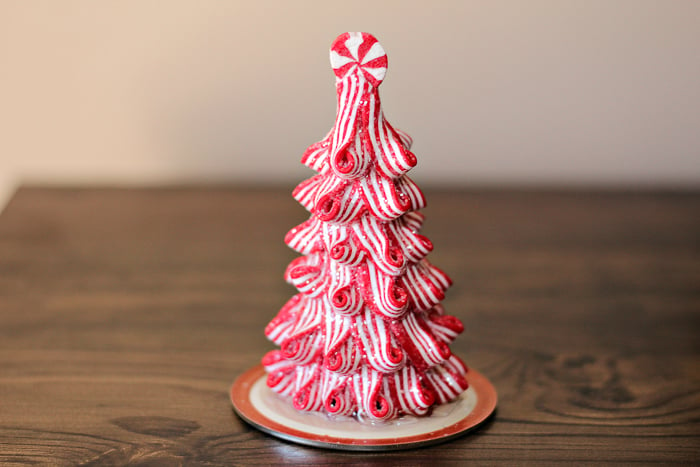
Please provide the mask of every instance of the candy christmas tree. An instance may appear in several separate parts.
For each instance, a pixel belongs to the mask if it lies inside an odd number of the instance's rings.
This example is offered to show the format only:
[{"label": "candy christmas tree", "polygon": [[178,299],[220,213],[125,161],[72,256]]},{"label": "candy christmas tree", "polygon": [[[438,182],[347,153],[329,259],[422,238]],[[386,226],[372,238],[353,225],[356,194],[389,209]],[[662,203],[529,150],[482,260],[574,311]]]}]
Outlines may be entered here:
[{"label": "candy christmas tree", "polygon": [[422,192],[406,174],[416,163],[409,136],[394,128],[383,117],[378,91],[387,69],[387,56],[375,38],[367,33],[344,33],[331,46],[331,63],[337,79],[337,115],[334,127],[324,139],[308,148],[301,161],[318,174],[298,185],[292,196],[311,213],[309,220],[290,230],[284,241],[302,255],[288,266],[284,277],[299,290],[268,325],[264,333],[281,348],[268,353],[263,360],[269,388],[290,400],[296,410],[351,416],[370,421],[389,420],[405,415],[427,416],[434,406],[455,400],[467,387],[467,368],[448,346],[463,329],[460,320],[445,314],[440,304],[451,282],[448,276],[425,259],[433,247],[429,239],[418,233],[424,220],[419,210],[426,206]]},{"label": "candy christmas tree", "polygon": [[497,396],[491,382],[451,353],[450,343],[464,329],[459,319],[445,314],[441,303],[451,282],[447,275],[426,260],[433,244],[422,234],[424,195],[406,174],[416,163],[409,137],[385,121],[377,91],[387,70],[387,57],[377,40],[367,33],[344,33],[331,46],[331,63],[337,79],[337,114],[334,127],[323,140],[309,147],[301,160],[318,174],[299,184],[292,195],[311,213],[310,219],[288,232],[285,242],[302,255],[288,266],[284,277],[299,290],[264,329],[267,337],[280,347],[264,356],[261,364],[238,376],[231,389],[231,400],[237,413],[250,424],[272,435],[298,443],[335,449],[364,450],[392,450],[440,442],[468,431],[485,421],[495,411]]}]

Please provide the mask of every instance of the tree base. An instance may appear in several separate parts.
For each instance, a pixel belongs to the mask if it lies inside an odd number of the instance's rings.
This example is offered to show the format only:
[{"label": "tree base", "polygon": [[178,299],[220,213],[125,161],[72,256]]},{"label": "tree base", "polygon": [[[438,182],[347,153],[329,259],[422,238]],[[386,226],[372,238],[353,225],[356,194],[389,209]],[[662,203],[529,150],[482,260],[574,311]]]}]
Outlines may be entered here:
[{"label": "tree base", "polygon": [[455,401],[435,407],[431,415],[423,417],[406,416],[386,422],[366,423],[352,417],[333,417],[315,412],[300,412],[293,408],[291,402],[280,397],[266,386],[266,374],[261,364],[250,369],[238,377],[232,386],[230,395],[234,410],[242,419],[261,431],[282,439],[300,444],[331,449],[361,451],[382,451],[406,449],[443,442],[475,429],[488,420],[496,409],[497,395],[494,387],[483,375],[470,368],[466,376],[470,387]]}]

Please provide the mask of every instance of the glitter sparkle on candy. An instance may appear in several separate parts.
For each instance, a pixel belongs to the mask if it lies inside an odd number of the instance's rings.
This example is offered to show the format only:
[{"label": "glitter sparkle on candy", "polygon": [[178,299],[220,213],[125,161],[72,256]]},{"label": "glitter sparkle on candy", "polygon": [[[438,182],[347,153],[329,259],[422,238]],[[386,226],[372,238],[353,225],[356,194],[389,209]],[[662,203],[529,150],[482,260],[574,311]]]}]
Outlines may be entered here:
[{"label": "glitter sparkle on candy", "polygon": [[310,219],[289,231],[284,242],[303,256],[291,261],[284,278],[299,290],[266,327],[265,335],[281,348],[263,357],[268,386],[275,392],[290,399],[297,410],[352,416],[371,421],[389,420],[405,415],[427,415],[433,406],[454,400],[467,388],[465,364],[450,351],[449,345],[464,328],[458,319],[445,313],[440,303],[451,281],[447,275],[424,259],[432,249],[431,241],[419,233],[424,217],[419,211],[426,206],[422,192],[406,174],[417,162],[410,149],[412,141],[408,135],[394,128],[384,118],[377,89],[387,73],[387,55],[374,37],[365,33],[344,33],[332,43],[330,57],[337,85],[337,114],[335,124],[326,137],[308,148],[301,161],[318,174],[299,184],[292,196],[311,213]]}]

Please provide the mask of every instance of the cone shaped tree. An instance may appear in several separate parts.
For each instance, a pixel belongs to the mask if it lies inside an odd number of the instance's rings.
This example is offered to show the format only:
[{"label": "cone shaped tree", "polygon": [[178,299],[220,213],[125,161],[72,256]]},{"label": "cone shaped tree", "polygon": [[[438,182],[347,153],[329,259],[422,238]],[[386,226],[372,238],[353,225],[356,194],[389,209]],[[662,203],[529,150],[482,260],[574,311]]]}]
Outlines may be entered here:
[{"label": "cone shaped tree", "polygon": [[387,55],[374,37],[365,33],[344,33],[331,46],[331,63],[337,79],[337,115],[334,127],[324,139],[308,148],[301,161],[318,174],[298,185],[292,196],[311,213],[309,220],[290,230],[284,241],[302,255],[288,266],[284,278],[299,290],[266,327],[266,336],[280,347],[263,357],[269,388],[290,399],[297,410],[351,416],[372,420],[388,420],[405,414],[426,416],[434,405],[453,401],[467,388],[465,364],[451,352],[449,344],[463,330],[460,320],[445,314],[440,304],[451,281],[447,275],[424,259],[433,248],[429,239],[418,233],[422,225],[425,202],[422,192],[406,174],[417,162],[410,150],[411,137],[392,127],[383,117],[378,91],[387,69]]}]

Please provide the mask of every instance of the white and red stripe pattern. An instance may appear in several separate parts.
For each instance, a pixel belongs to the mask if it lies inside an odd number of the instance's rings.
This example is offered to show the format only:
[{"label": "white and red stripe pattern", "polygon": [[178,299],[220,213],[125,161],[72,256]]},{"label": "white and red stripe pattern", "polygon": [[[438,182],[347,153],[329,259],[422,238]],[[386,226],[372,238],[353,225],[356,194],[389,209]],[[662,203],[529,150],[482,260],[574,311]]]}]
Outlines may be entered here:
[{"label": "white and red stripe pattern", "polygon": [[337,315],[348,317],[352,317],[359,313],[364,308],[364,301],[361,295],[355,286],[349,284],[342,287],[331,289],[329,293],[329,305]]},{"label": "white and red stripe pattern", "polygon": [[364,209],[364,205],[360,201],[361,195],[355,185],[332,176],[319,174],[299,184],[293,192],[293,197],[303,206],[317,217],[320,221],[348,222],[355,218]]},{"label": "white and red stripe pattern", "polygon": [[412,146],[413,142],[413,140],[411,136],[401,130],[397,128],[393,128],[393,129],[398,136],[401,142],[401,143],[406,150],[410,150]]},{"label": "white and red stripe pattern", "polygon": [[[321,174],[312,177],[299,183],[292,193],[293,198],[303,206],[310,212],[314,211],[317,196],[324,183],[333,182],[333,180]],[[336,180],[336,185],[341,186],[343,182]]]},{"label": "white and red stripe pattern", "polygon": [[394,245],[393,238],[386,230],[386,223],[382,223],[370,216],[362,216],[359,222],[353,224],[355,235],[365,252],[367,252],[374,263],[384,272],[389,275],[396,276],[400,274],[405,267],[405,258],[402,250]]},{"label": "white and red stripe pattern", "polygon": [[405,364],[404,354],[394,338],[389,325],[380,317],[366,309],[364,315],[358,316],[355,320],[356,331],[362,343],[367,362],[371,367],[380,372],[387,373],[395,372]]},{"label": "white and red stripe pattern", "polygon": [[361,363],[362,357],[361,350],[359,346],[355,344],[353,329],[353,319],[335,315],[332,311],[328,310],[326,315],[324,353],[324,367],[334,372],[345,374],[356,371]]},{"label": "white and red stripe pattern", "polygon": [[412,364],[416,368],[420,370],[425,370],[443,362],[451,356],[451,352],[448,345],[444,342],[436,338],[431,334],[430,329],[424,321],[415,313],[408,313],[405,318],[392,324],[392,330],[401,347],[406,353]]},{"label": "white and red stripe pattern", "polygon": [[[368,132],[363,133],[364,139],[356,131],[354,145],[348,145],[349,150],[354,151],[354,157],[363,157],[359,163],[339,160],[338,152],[330,165],[328,156],[331,148],[333,129],[320,141],[310,146],[302,156],[301,162],[308,167],[320,173],[325,173],[331,166],[339,177],[348,179],[355,178],[363,174],[372,159],[365,154],[365,148],[360,145],[364,143],[374,156],[378,170],[387,177],[398,177],[414,167],[417,161],[414,155],[409,151],[413,142],[409,134],[394,128],[384,119],[376,94],[371,94],[368,99],[368,105],[363,115],[370,124]],[[396,154],[400,155],[395,159]]]},{"label": "white and red stripe pattern", "polygon": [[296,409],[302,411],[319,411],[323,406],[323,402],[318,368],[315,364],[311,366],[301,366],[297,368],[296,372],[295,391],[293,397],[293,404]]},{"label": "white and red stripe pattern", "polygon": [[302,157],[301,162],[308,167],[317,172],[325,172],[328,168],[327,162],[331,139],[332,129],[322,140],[310,146],[305,152]]},{"label": "white and red stripe pattern", "polygon": [[355,132],[354,139],[353,137],[351,143],[341,150],[331,154],[329,161],[329,165],[336,176],[345,179],[355,179],[366,173],[371,161],[371,154],[366,151],[363,147],[363,142],[360,133]]},{"label": "white and red stripe pattern", "polygon": [[424,195],[418,186],[408,176],[404,176],[396,180],[396,188],[401,196],[408,198],[409,209],[412,211],[417,211],[426,207],[427,204]]},{"label": "white and red stripe pattern", "polygon": [[365,254],[363,250],[359,248],[352,234],[352,229],[343,225],[327,223],[323,224],[323,231],[322,236],[324,244],[330,258],[346,267],[353,267],[359,265],[364,258]]},{"label": "white and red stripe pattern", "polygon": [[313,212],[320,220],[325,222],[346,223],[350,222],[359,216],[364,209],[364,205],[360,201],[361,196],[358,190],[352,185],[342,185],[333,191],[325,191],[325,187],[321,187],[318,193]]},{"label": "white and red stripe pattern", "polygon": [[468,368],[460,358],[453,354],[443,365],[447,370],[458,377],[464,377],[468,372]]},{"label": "white and red stripe pattern", "polygon": [[399,177],[415,166],[417,162],[415,155],[408,150],[403,143],[402,139],[384,119],[383,113],[380,107],[378,93],[373,93],[368,96],[367,113],[368,130],[366,134],[368,138],[370,147],[375,155],[377,169],[386,177]]},{"label": "white and red stripe pattern", "polygon": [[350,76],[363,76],[374,88],[382,82],[386,73],[388,61],[386,54],[376,38],[369,34],[360,32],[348,32],[337,37],[331,46],[330,53],[330,61],[338,82]]},{"label": "white and red stripe pattern", "polygon": [[417,372],[415,368],[411,366],[407,366],[393,374],[396,398],[402,413],[420,416],[426,414],[435,402],[435,396],[432,390],[425,386],[422,381],[424,377],[421,373]]},{"label": "white and red stripe pattern", "polygon": [[295,362],[299,365],[303,365],[308,364],[316,360],[321,353],[323,345],[323,332],[322,328],[323,320],[323,311],[322,300],[306,299],[303,311],[294,325],[289,331],[287,336],[281,343],[281,350],[284,357]]},{"label": "white and red stripe pattern", "polygon": [[321,236],[323,225],[318,219],[312,216],[309,220],[295,227],[288,232],[285,237],[285,243],[291,248],[302,254],[308,255],[322,247]]},{"label": "white and red stripe pattern", "polygon": [[406,273],[401,278],[401,282],[411,299],[413,306],[418,310],[424,311],[429,309],[443,300],[445,291],[452,283],[450,278],[442,271],[424,259],[420,262],[411,264],[406,268]]},{"label": "white and red stripe pattern", "polygon": [[277,345],[281,345],[283,341],[287,339],[298,318],[298,314],[303,311],[305,300],[303,294],[297,294],[290,299],[280,310],[275,318],[266,326],[265,333],[266,337]]},{"label": "white and red stripe pattern", "polygon": [[362,297],[355,284],[355,276],[352,269],[340,265],[335,268],[335,274],[333,274],[331,284],[328,290],[328,294],[329,308],[335,313],[341,316],[347,317],[351,317],[357,314],[363,309],[364,303]]},{"label": "white and red stripe pattern", "polygon": [[452,401],[468,388],[468,383],[465,377],[467,370],[463,363],[454,354],[450,359],[443,364],[437,365],[429,370],[425,373],[427,382],[429,382],[436,396],[438,403],[442,404]]},{"label": "white and red stripe pattern", "polygon": [[[347,33],[338,37],[331,46],[330,57],[332,67],[337,77],[338,105],[336,122],[332,131],[329,158],[331,167],[338,177],[354,178],[362,174],[361,166],[366,164],[361,160],[366,157],[360,143],[356,137],[362,106],[369,98],[374,88],[380,84],[386,72],[387,58],[381,46],[373,36],[361,33]],[[360,145],[360,151],[347,151],[350,144]],[[354,152],[353,156],[346,153]]]},{"label": "white and red stripe pattern", "polygon": [[354,374],[362,363],[362,352],[361,348],[355,341],[354,336],[348,336],[326,354],[323,361],[324,368],[335,373],[342,374]]},{"label": "white and red stripe pattern", "polygon": [[[308,148],[301,159],[304,164],[319,172],[325,172],[329,167],[339,178],[354,179],[364,175],[371,160],[375,161],[378,170],[386,177],[399,177],[416,165],[416,157],[409,151],[412,141],[408,135],[394,129],[384,118],[377,89],[386,74],[387,59],[382,47],[373,36],[365,33],[346,33],[335,40],[330,51],[331,64],[337,77],[338,105],[335,125],[326,137]],[[358,131],[361,127],[368,131]]]},{"label": "white and red stripe pattern", "polygon": [[383,221],[391,221],[406,213],[411,208],[414,203],[414,199],[399,190],[397,186],[404,177],[400,179],[394,180],[380,176],[378,173],[370,171],[366,177],[360,180],[359,185],[361,189],[362,196],[371,215]]},{"label": "white and red stripe pattern", "polygon": [[398,411],[390,396],[390,389],[387,381],[380,372],[364,366],[361,371],[353,376],[353,386],[358,408],[358,418],[363,419],[367,418],[371,421],[377,420],[378,421],[391,419],[396,417]]},{"label": "white and red stripe pattern", "polygon": [[267,385],[275,392],[283,396],[291,396],[295,390],[296,372],[297,363],[293,361],[286,359],[279,350],[269,351],[263,358],[262,363],[268,375],[267,380]]},{"label": "white and red stripe pattern", "polygon": [[445,314],[440,304],[452,280],[425,259],[434,247],[428,238],[419,233],[425,217],[418,211],[427,205],[423,193],[406,174],[417,162],[411,150],[412,138],[386,121],[377,89],[386,74],[387,56],[375,38],[365,33],[344,33],[331,46],[331,61],[336,78],[338,104],[335,125],[322,140],[310,146],[302,156],[302,163],[318,173],[295,187],[293,197],[311,213],[311,218],[287,232],[285,243],[303,256],[289,263],[284,278],[300,292],[289,300],[265,329],[266,336],[281,348],[263,357],[268,386],[275,392],[290,399],[295,408],[377,422],[405,415],[430,415],[432,406],[456,399],[467,387],[467,367],[451,353],[449,345],[464,328],[459,319]]},{"label": "white and red stripe pattern", "polygon": [[453,316],[446,315],[441,305],[437,305],[427,313],[427,318],[426,322],[434,336],[446,343],[451,343],[459,334],[463,332],[464,327],[460,320]]},{"label": "white and red stripe pattern", "polygon": [[321,254],[311,254],[294,260],[289,264],[285,272],[285,278],[287,282],[294,286],[302,293],[310,297],[315,297],[325,292],[330,282],[330,277],[326,270],[326,266],[322,261]]},{"label": "white and red stripe pattern", "polygon": [[415,214],[410,212],[395,222],[387,223],[389,230],[393,235],[407,260],[413,262],[418,262],[424,258],[433,248],[432,242],[426,237],[417,233],[417,229],[413,228],[409,223],[405,221],[409,214]]},{"label": "white and red stripe pattern", "polygon": [[400,220],[408,229],[417,234],[423,226],[425,216],[421,213],[416,211],[406,213]]},{"label": "white and red stripe pattern", "polygon": [[408,306],[408,295],[406,290],[395,277],[384,273],[370,261],[367,261],[365,267],[358,268],[357,278],[365,304],[375,312],[388,319],[399,319],[405,314]]},{"label": "white and red stripe pattern", "polygon": [[352,385],[352,379],[350,376],[342,375],[329,371],[324,371],[322,379],[322,397],[325,409],[329,414],[341,416],[349,416],[354,414],[356,410],[356,405]]}]

